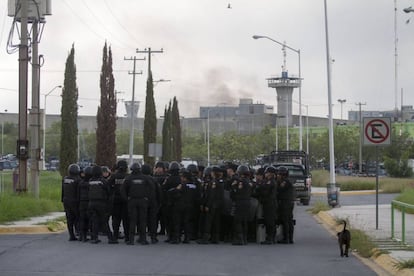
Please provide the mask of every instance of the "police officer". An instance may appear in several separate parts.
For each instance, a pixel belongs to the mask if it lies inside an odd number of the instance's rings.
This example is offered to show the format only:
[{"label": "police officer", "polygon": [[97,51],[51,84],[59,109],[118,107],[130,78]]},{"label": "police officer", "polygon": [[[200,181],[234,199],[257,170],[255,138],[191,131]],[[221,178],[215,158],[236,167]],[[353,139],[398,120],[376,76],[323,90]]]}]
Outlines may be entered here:
[{"label": "police officer", "polygon": [[61,199],[63,203],[67,221],[67,226],[69,234],[69,241],[73,241],[77,240],[75,233],[76,227],[78,222],[79,214],[78,204],[79,204],[78,190],[78,186],[81,179],[79,175],[81,170],[77,164],[71,164],[68,168],[68,176],[65,176],[62,181],[62,192]]},{"label": "police officer", "polygon": [[189,164],[187,167],[188,172],[191,174],[191,181],[194,186],[195,184],[195,188],[191,190],[194,192],[194,198],[193,205],[191,208],[190,221],[191,229],[190,234],[190,238],[191,240],[195,240],[200,237],[199,236],[199,226],[200,214],[200,210],[201,190],[202,181],[199,177],[199,170],[197,165],[193,164]]},{"label": "police officer", "polygon": [[84,176],[81,180],[78,186],[79,206],[79,222],[80,240],[84,242],[88,241],[87,235],[89,228],[89,211],[88,213],[89,198],[88,193],[89,195],[89,181],[92,176],[92,168],[93,167],[89,166],[84,169]]},{"label": "police officer", "polygon": [[158,211],[157,218],[157,226],[160,225],[160,231],[157,233],[160,235],[165,235],[166,230],[167,216],[167,211],[168,213],[167,207],[166,196],[166,192],[162,187],[163,184],[168,175],[167,176],[166,170],[165,163],[161,161],[158,161],[155,165],[153,173],[153,177],[159,187],[161,187],[161,196],[160,198]]},{"label": "police officer", "polygon": [[278,240],[278,243],[283,243],[285,244],[294,242],[293,239],[294,226],[293,221],[294,195],[294,188],[292,184],[288,178],[289,172],[287,168],[283,166],[278,168],[278,174],[280,176],[277,182],[277,192],[278,206],[282,228],[283,239]]},{"label": "police officer", "polygon": [[204,237],[208,239],[207,240],[203,239],[203,235],[205,231],[206,226],[207,214],[206,208],[208,191],[208,187],[210,183],[211,179],[211,167],[205,167],[202,173],[202,181],[200,185],[200,202],[199,211],[200,209],[199,216],[199,231],[198,236],[200,239],[196,242],[201,244],[205,244],[209,243],[208,237]]},{"label": "police officer", "polygon": [[145,163],[142,167],[142,172],[148,179],[150,183],[150,192],[148,210],[148,228],[151,239],[151,243],[154,244],[158,242],[157,235],[157,217],[161,199],[161,188],[157,181],[151,176],[152,171],[152,167]]},{"label": "police officer", "polygon": [[165,180],[162,186],[162,188],[165,193],[166,199],[165,197],[165,201],[166,221],[166,229],[168,237],[164,242],[177,242],[173,238],[173,233],[174,229],[173,222],[173,215],[175,206],[174,205],[175,203],[170,192],[178,186],[181,182],[179,173],[180,167],[179,162],[174,161],[169,164],[169,176]]},{"label": "police officer", "polygon": [[173,226],[172,239],[171,243],[176,244],[180,243],[181,239],[181,234],[183,230],[184,233],[184,238],[183,243],[190,244],[190,237],[189,237],[191,230],[190,218],[195,199],[196,192],[196,187],[193,183],[191,174],[188,170],[184,168],[180,170],[180,184],[174,188],[169,190],[169,195],[173,203]]},{"label": "police officer", "polygon": [[197,243],[204,244],[208,244],[211,237],[211,243],[218,243],[220,239],[221,223],[221,218],[223,210],[224,198],[224,181],[222,177],[221,170],[218,166],[214,166],[211,170],[211,179],[206,188],[206,194],[205,201],[203,206],[205,214],[205,223],[203,231],[202,239]]},{"label": "police officer", "polygon": [[92,238],[91,243],[95,244],[101,242],[98,238],[98,234],[101,227],[108,238],[108,243],[110,244],[119,243],[113,239],[113,236],[108,224],[108,210],[110,191],[110,187],[107,181],[103,178],[102,173],[102,167],[95,165],[92,169],[92,176],[89,182],[89,191],[88,195],[89,199],[89,210],[91,215],[92,227]]},{"label": "police officer", "polygon": [[265,241],[261,242],[261,244],[273,244],[274,240],[276,225],[275,226],[276,218],[276,197],[277,189],[276,185],[275,178],[276,169],[272,166],[266,168],[264,172],[265,178],[261,181],[257,181],[256,192],[259,201],[262,205],[263,209],[263,214],[264,222],[266,230],[266,236]]},{"label": "police officer", "polygon": [[250,212],[250,205],[251,189],[252,185],[250,181],[250,171],[248,167],[244,165],[240,165],[237,170],[237,174],[239,175],[239,179],[233,182],[231,186],[231,193],[230,195],[233,201],[234,229],[233,245],[243,245],[247,244],[248,221]]},{"label": "police officer", "polygon": [[129,230],[128,207],[126,200],[121,196],[121,187],[127,175],[128,164],[127,164],[126,160],[119,160],[116,165],[116,169],[115,173],[111,175],[108,182],[111,188],[111,192],[112,198],[111,197],[112,205],[112,227],[114,234],[114,239],[118,241],[120,230],[119,232],[121,222],[122,220],[123,230],[124,230],[125,242],[128,242],[128,235],[126,234]]},{"label": "police officer", "polygon": [[138,223],[139,231],[139,238],[138,242],[143,245],[149,244],[146,238],[147,216],[148,209],[149,203],[151,184],[146,176],[142,174],[141,170],[141,166],[138,162],[131,165],[131,174],[125,180],[121,188],[121,193],[124,198],[128,201],[129,227],[129,241],[126,243],[133,246],[134,242],[135,230]]}]

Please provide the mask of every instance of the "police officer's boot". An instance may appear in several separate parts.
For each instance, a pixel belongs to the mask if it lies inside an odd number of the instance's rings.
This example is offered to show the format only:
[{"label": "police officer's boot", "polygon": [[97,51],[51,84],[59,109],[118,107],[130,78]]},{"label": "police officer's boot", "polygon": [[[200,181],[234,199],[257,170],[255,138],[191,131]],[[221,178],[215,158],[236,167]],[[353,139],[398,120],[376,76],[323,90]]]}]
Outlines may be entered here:
[{"label": "police officer's boot", "polygon": [[269,245],[273,244],[273,235],[266,235],[266,237],[265,241],[262,241],[261,244],[264,245]]},{"label": "police officer's boot", "polygon": [[206,233],[204,234],[203,234],[201,239],[196,242],[199,244],[209,244],[210,242],[209,243],[210,235]]},{"label": "police officer's boot", "polygon": [[113,233],[109,231],[108,234],[108,244],[118,244],[118,240],[115,240],[112,234]]}]

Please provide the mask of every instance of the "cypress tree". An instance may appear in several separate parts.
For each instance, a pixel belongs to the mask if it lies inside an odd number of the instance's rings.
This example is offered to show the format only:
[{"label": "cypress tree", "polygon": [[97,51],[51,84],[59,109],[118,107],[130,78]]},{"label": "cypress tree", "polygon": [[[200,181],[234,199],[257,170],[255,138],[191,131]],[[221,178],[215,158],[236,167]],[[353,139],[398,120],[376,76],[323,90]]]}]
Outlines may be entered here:
[{"label": "cypress tree", "polygon": [[64,77],[64,86],[62,89],[61,121],[60,154],[59,152],[60,163],[59,170],[61,175],[63,176],[67,175],[67,169],[70,164],[77,162],[77,158],[78,140],[77,141],[78,131],[77,119],[78,113],[78,106],[77,102],[78,98],[78,90],[76,82],[76,66],[74,61],[75,51],[73,44],[66,61]]},{"label": "cypress tree", "polygon": [[176,97],[173,98],[173,103],[171,113],[171,120],[172,122],[171,127],[172,127],[171,131],[173,142],[173,146],[174,160],[179,161],[183,160],[182,159],[182,146],[181,131],[180,114],[179,116],[178,103]]},{"label": "cypress tree", "polygon": [[169,106],[169,108],[165,107],[164,114],[164,120],[162,132],[162,160],[169,161],[171,161],[171,133],[170,135],[171,130],[170,115],[171,107],[171,103],[170,101]]},{"label": "cypress tree", "polygon": [[117,103],[114,88],[114,79],[112,65],[112,54],[111,47],[107,47],[106,41],[103,50],[103,58],[100,79],[100,91],[101,89],[100,105],[97,112],[97,124],[96,137],[97,141],[96,148],[96,163],[99,165],[111,167],[116,163],[116,115]]},{"label": "cypress tree", "polygon": [[149,150],[148,148],[150,143],[156,143],[157,124],[156,113],[155,103],[153,93],[153,82],[152,73],[149,67],[148,74],[146,96],[145,114],[144,123],[144,162],[148,164],[154,164],[155,158],[149,156]]}]

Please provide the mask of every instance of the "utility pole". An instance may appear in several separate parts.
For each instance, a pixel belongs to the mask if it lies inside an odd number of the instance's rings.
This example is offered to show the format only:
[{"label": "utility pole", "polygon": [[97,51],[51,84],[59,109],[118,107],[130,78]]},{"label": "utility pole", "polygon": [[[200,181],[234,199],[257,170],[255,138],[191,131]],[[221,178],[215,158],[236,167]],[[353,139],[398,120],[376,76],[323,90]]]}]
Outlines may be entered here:
[{"label": "utility pole", "polygon": [[[146,115],[145,113],[144,122],[144,137],[143,142],[144,142],[143,146],[144,148],[143,152],[144,160],[147,160],[147,156],[149,152],[149,144],[152,143],[156,143],[156,128],[157,126],[155,124],[155,130],[151,129],[146,129],[146,124],[147,120],[152,120],[153,118],[156,122],[155,114],[153,115],[154,117],[152,118],[152,115],[148,115],[151,118],[147,118],[147,113]],[[148,53],[148,82],[149,80],[150,73],[152,76],[151,69],[151,55],[155,53],[163,53],[163,49],[157,50],[153,51],[150,47],[147,49],[142,50],[136,49],[136,53]],[[146,111],[150,108],[146,105],[150,103],[146,100],[145,105],[146,107]],[[154,138],[148,139],[145,137],[152,136],[150,135],[154,134]],[[148,91],[146,97],[147,100],[148,95]],[[154,102],[154,99],[151,100]],[[155,105],[154,108],[155,110]]]},{"label": "utility pole", "polygon": [[31,138],[30,149],[31,167],[30,171],[31,185],[33,192],[36,198],[39,198],[39,174],[40,150],[39,142],[40,140],[40,68],[38,50],[38,46],[39,42],[38,37],[38,31],[39,19],[34,19],[32,25],[33,29],[32,52],[32,106],[30,112],[30,122]]},{"label": "utility pole", "polygon": [[17,189],[17,192],[27,192],[27,166],[28,150],[27,127],[27,101],[28,79],[28,60],[29,62],[28,53],[28,1],[20,1],[21,5],[21,41],[19,47],[19,126],[17,146],[17,153],[19,160],[19,181]]},{"label": "utility pole", "polygon": [[151,54],[156,53],[163,53],[163,49],[161,47],[161,50],[153,50],[149,47],[150,48],[142,50],[136,49],[136,53],[148,53],[148,73],[150,72],[151,68]]},{"label": "utility pole", "polygon": [[139,74],[142,74],[142,71],[138,72],[136,72],[136,61],[139,60],[145,60],[145,58],[141,59],[138,59],[134,56],[135,57],[127,58],[124,57],[124,60],[129,61],[133,61],[133,71],[129,71],[128,74],[133,75],[132,95],[131,106],[130,116],[131,122],[130,136],[129,147],[129,162],[131,166],[133,162],[133,157],[134,137],[134,128],[135,100],[135,76]]},{"label": "utility pole", "polygon": [[363,137],[362,114],[362,106],[365,105],[366,105],[366,103],[362,103],[360,102],[355,104],[359,106],[359,117],[360,131],[359,148],[359,173],[362,173],[362,141]]}]

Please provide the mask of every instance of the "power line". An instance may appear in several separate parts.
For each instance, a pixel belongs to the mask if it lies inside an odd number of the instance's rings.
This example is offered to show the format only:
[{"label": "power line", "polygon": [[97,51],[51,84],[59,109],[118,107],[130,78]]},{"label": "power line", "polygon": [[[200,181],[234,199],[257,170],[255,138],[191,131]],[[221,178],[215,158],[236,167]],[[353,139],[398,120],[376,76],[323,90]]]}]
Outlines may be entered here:
[{"label": "power line", "polygon": [[134,38],[135,44],[136,42],[139,46],[138,40],[136,38],[121,22],[110,7],[107,1],[108,0],[104,0],[104,2],[106,6],[107,9],[118,24],[133,40]]},{"label": "power line", "polygon": [[112,33],[106,26],[107,25],[106,23],[101,21],[101,20],[93,11],[89,6],[87,3],[87,1],[83,0],[82,2],[86,7],[89,12],[95,19],[101,27],[103,27],[108,34],[112,37],[113,37],[119,42],[128,48],[134,48],[133,46],[129,45],[123,41],[121,40]]}]

